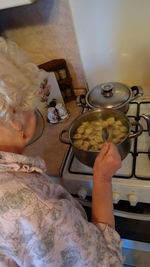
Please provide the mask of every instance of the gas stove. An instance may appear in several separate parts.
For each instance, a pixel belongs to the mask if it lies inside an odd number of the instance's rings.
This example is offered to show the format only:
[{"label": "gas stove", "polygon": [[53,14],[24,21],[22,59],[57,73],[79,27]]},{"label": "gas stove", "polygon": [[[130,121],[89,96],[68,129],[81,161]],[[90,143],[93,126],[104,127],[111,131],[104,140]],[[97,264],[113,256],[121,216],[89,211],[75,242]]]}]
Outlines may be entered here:
[{"label": "gas stove", "polygon": [[[130,152],[126,158],[122,162],[122,167],[116,173],[113,177],[112,181],[113,195],[113,201],[116,205],[120,200],[129,201],[131,206],[136,206],[137,203],[150,203],[150,163],[149,154],[148,150],[150,146],[150,137],[147,130],[147,125],[145,120],[141,118],[141,114],[150,114],[150,102],[144,100],[139,102],[131,102],[129,105],[129,109],[127,115],[131,121],[136,120],[140,122],[143,127],[143,133],[137,138],[131,139],[131,147]],[[60,174],[63,180],[63,183],[67,189],[70,193],[77,196],[81,200],[87,199],[91,197],[92,193],[92,182],[93,170],[89,167],[80,162],[73,153],[71,145],[66,154],[64,161],[62,165]]]}]

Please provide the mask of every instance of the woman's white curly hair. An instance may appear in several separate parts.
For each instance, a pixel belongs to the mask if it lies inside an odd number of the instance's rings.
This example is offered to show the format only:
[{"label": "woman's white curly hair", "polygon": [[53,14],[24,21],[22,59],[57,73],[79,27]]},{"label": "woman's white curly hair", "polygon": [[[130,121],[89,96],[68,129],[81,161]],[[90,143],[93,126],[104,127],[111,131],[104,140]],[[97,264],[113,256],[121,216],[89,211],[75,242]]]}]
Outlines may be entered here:
[{"label": "woman's white curly hair", "polygon": [[14,115],[14,110],[26,111],[30,110],[34,110],[37,105],[38,101],[38,92],[40,88],[41,81],[40,77],[41,77],[40,73],[42,72],[34,63],[30,63],[25,53],[18,48],[17,44],[13,42],[0,37],[0,118],[6,120],[10,120]]}]

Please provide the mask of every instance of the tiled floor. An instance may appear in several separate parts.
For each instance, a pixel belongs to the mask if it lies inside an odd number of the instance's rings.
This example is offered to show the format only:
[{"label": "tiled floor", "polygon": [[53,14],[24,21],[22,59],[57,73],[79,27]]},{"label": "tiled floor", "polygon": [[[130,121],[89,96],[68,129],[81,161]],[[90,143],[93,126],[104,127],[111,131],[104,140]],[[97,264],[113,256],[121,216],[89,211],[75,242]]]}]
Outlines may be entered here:
[{"label": "tiled floor", "polygon": [[146,267],[150,266],[150,252],[138,251],[136,250],[126,249],[127,248],[123,249],[123,254],[125,257],[125,259],[124,266],[129,267]]}]

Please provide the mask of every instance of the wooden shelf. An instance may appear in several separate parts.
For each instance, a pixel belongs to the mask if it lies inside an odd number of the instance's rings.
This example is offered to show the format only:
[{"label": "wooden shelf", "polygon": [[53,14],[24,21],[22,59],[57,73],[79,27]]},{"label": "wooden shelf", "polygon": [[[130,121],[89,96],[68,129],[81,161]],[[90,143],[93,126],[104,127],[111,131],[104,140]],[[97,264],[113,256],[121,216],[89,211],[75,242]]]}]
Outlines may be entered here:
[{"label": "wooden shelf", "polygon": [[40,69],[43,69],[48,72],[54,72],[59,86],[62,94],[62,96],[65,102],[67,102],[71,100],[75,99],[74,91],[73,88],[72,83],[72,79],[66,63],[65,59],[57,59],[55,60],[49,61],[40,65],[39,66]]},{"label": "wooden shelf", "polygon": [[61,85],[65,85],[66,84],[70,85],[71,81],[72,83],[72,78],[68,77],[67,78],[58,80],[58,83]]}]

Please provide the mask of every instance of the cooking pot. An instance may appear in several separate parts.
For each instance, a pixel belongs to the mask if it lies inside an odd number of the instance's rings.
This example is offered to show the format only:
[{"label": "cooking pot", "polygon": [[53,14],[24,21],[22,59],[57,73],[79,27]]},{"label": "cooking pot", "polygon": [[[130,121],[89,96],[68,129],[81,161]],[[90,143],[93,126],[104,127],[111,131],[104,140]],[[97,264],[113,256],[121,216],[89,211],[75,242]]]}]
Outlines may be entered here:
[{"label": "cooking pot", "polygon": [[88,107],[92,109],[101,108],[109,108],[121,111],[125,113],[128,111],[129,106],[129,102],[143,95],[143,89],[139,86],[128,87],[127,85],[117,82],[107,82],[109,83],[104,83],[97,86],[91,90],[85,95],[78,96],[77,99],[77,105],[85,107]]},{"label": "cooking pot", "polygon": [[[127,127],[127,132],[124,138],[125,139],[122,139],[120,143],[116,144],[122,160],[126,157],[130,150],[131,144],[130,139],[138,136],[142,133],[143,129],[141,125],[137,122],[130,123],[130,122],[127,116],[123,113],[122,112],[108,109],[96,109],[84,113],[76,118],[72,123],[68,130],[66,129],[62,130],[59,137],[61,142],[72,145],[73,151],[76,156],[82,163],[91,167],[93,167],[94,163],[95,160],[99,152],[100,151],[87,151],[79,148],[74,145],[73,140],[73,136],[76,130],[83,122],[87,121],[100,120],[98,119],[106,120],[111,117],[111,118],[114,117],[116,121],[117,120],[121,120],[123,124],[123,125]],[[131,133],[131,126],[134,125],[135,129],[135,133]]]}]

